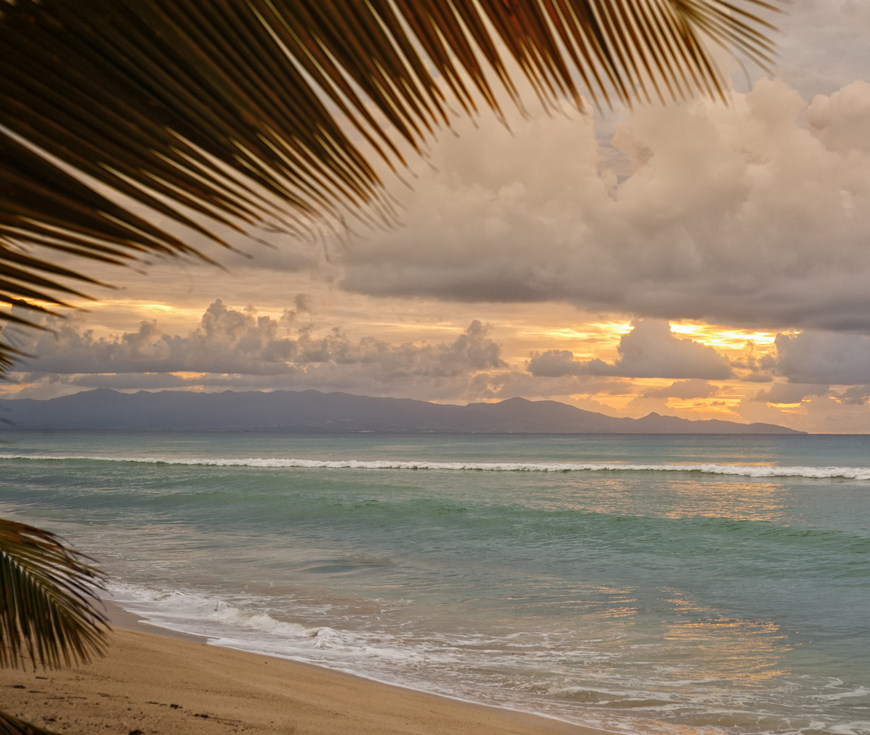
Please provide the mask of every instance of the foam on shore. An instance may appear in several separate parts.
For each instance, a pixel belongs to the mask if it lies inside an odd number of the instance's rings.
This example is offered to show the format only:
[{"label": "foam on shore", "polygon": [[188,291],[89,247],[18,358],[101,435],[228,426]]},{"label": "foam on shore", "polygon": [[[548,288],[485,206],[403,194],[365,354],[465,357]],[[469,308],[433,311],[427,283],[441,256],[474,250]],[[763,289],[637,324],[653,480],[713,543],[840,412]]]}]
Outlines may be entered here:
[{"label": "foam on shore", "polygon": [[135,617],[109,604],[108,611],[115,624],[139,629],[114,628],[107,656],[86,666],[53,672],[0,670],[0,679],[6,711],[42,726],[71,735],[91,735],[95,732],[155,732],[206,735],[243,731],[249,735],[332,735],[345,732],[357,735],[434,735],[447,732],[460,735],[603,735],[598,731],[541,717],[476,705],[386,685],[304,664],[207,645],[203,642],[143,632]]}]

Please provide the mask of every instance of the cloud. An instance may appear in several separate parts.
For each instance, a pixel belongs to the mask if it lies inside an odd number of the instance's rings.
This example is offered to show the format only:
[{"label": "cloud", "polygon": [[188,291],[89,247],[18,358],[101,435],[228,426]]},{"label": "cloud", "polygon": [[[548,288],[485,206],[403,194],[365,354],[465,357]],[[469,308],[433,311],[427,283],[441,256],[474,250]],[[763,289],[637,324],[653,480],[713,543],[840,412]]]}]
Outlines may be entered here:
[{"label": "cloud", "polygon": [[741,354],[731,357],[730,364],[738,373],[741,380],[752,383],[767,383],[773,381],[773,376],[771,372],[776,366],[776,357],[768,352],[756,355],[756,345],[749,342],[745,351]]},{"label": "cloud", "polygon": [[757,392],[751,401],[777,405],[791,405],[801,403],[813,397],[826,395],[830,392],[827,386],[775,383],[768,389]]},{"label": "cloud", "polygon": [[316,311],[307,295],[299,295],[278,319],[258,314],[254,308],[236,309],[217,299],[204,310],[197,326],[185,335],[171,334],[155,320],[142,321],[138,329],[100,338],[73,323],[55,320],[47,323],[55,332],[20,332],[20,347],[42,356],[17,366],[7,379],[16,396],[46,398],[101,386],[121,390],[159,390],[163,389],[234,390],[310,389],[448,401],[498,400],[520,395],[535,399],[554,398],[613,415],[615,409],[595,401],[593,396],[623,396],[633,391],[630,381],[604,376],[537,377],[511,367],[503,357],[501,344],[493,338],[494,328],[477,320],[445,341],[392,342],[370,336],[352,339],[340,329],[315,325]]},{"label": "cloud", "polygon": [[654,388],[644,391],[642,395],[643,398],[676,398],[684,400],[712,397],[718,393],[719,387],[706,381],[702,380],[693,379],[677,381],[666,387],[658,388]]},{"label": "cloud", "polygon": [[227,308],[219,298],[209,306],[196,329],[185,337],[165,333],[156,320],[141,321],[137,331],[110,337],[95,338],[91,330],[80,331],[73,323],[57,322],[50,324],[53,332],[33,333],[34,343],[25,350],[40,357],[19,366],[18,370],[35,370],[53,373],[147,373],[188,371],[199,372],[234,372],[272,374],[287,371],[287,361],[312,348],[309,340],[290,339],[279,334],[280,321]]},{"label": "cloud", "polygon": [[555,378],[566,376],[589,375],[596,374],[600,375],[613,374],[613,367],[598,359],[587,361],[577,360],[569,350],[549,350],[542,353],[534,352],[527,366],[529,372],[536,377]]},{"label": "cloud", "polygon": [[[623,163],[608,163],[592,117],[515,122],[512,135],[485,118],[479,131],[463,129],[459,138],[447,138],[433,150],[434,170],[423,172],[404,201],[403,228],[352,242],[339,261],[342,288],[375,296],[428,297],[447,300],[522,302],[563,301],[585,309],[667,319],[694,319],[732,325],[870,331],[870,248],[870,221],[861,213],[870,210],[870,150],[858,130],[870,128],[870,84],[857,83],[809,104],[784,81],[763,79],[747,94],[735,94],[728,107],[704,101],[639,109],[618,128],[612,142]],[[808,128],[803,113],[818,132]]]},{"label": "cloud", "polygon": [[870,5],[860,0],[803,0],[790,3],[775,21],[781,32],[774,36],[778,46],[776,71],[810,97],[820,93],[829,94],[844,84],[865,76],[870,68],[870,49],[866,41],[870,31]]},{"label": "cloud", "polygon": [[680,339],[671,332],[667,321],[647,319],[633,321],[631,331],[621,337],[618,349],[619,358],[613,364],[597,359],[585,361],[577,360],[570,352],[563,350],[553,350],[534,354],[527,365],[531,375],[546,377],[557,377],[567,375],[617,376],[639,378],[697,379],[705,380],[726,379],[732,376],[732,372],[727,360],[712,348],[688,339]]},{"label": "cloud", "polygon": [[852,386],[841,393],[838,397],[839,401],[845,405],[854,405],[858,406],[870,403],[870,384]]},{"label": "cloud", "polygon": [[776,358],[773,371],[793,383],[804,383],[832,385],[854,385],[870,383],[870,336],[811,331],[807,331],[796,335],[779,334],[776,338]]},{"label": "cloud", "polygon": [[195,379],[181,377],[172,373],[128,373],[107,374],[49,375],[41,374],[31,375],[25,374],[28,378],[36,381],[43,380],[81,389],[104,388],[119,390],[165,390],[196,386]]},{"label": "cloud", "polygon": [[818,386],[814,386],[812,390],[819,393],[815,395],[805,393],[798,386],[791,395],[771,396],[784,401],[790,398],[801,405],[781,403],[773,403],[753,398],[744,399],[736,410],[743,420],[749,422],[758,421],[786,425],[796,429],[817,433],[832,433],[839,434],[854,433],[865,434],[870,433],[870,405],[866,401],[852,400],[844,394],[838,394],[834,391],[825,392]]},{"label": "cloud", "polygon": [[452,397],[466,389],[474,375],[507,369],[499,344],[491,337],[492,327],[475,320],[450,342],[393,344],[370,336],[352,341],[340,328],[318,329],[308,319],[314,311],[307,296],[296,296],[293,307],[284,311],[280,319],[230,307],[218,298],[203,312],[199,325],[186,336],[165,333],[155,320],[141,322],[138,330],[100,338],[69,323],[51,323],[55,333],[29,333],[33,343],[25,346],[40,357],[18,366],[11,376],[21,382],[61,383],[71,387],[112,387],[122,389],[146,389],[192,387],[233,387],[241,389],[304,388],[366,392],[376,395],[416,393],[429,398]]},{"label": "cloud", "polygon": [[472,377],[465,396],[475,400],[500,400],[516,396],[521,396],[532,399],[542,399],[557,398],[593,410],[615,415],[613,409],[595,401],[595,408],[590,408],[592,395],[601,397],[631,394],[634,389],[631,381],[607,377],[565,375],[552,377],[536,376],[516,370],[480,372]]},{"label": "cloud", "polygon": [[819,134],[820,139],[827,149],[846,155],[853,151],[866,153],[870,151],[870,139],[867,134],[868,119],[870,121],[870,83],[859,79],[828,96],[820,95],[814,98],[805,115],[807,121]]},{"label": "cloud", "polygon": [[[635,395],[625,406],[624,410],[633,416],[638,417],[654,412],[669,415],[674,415],[690,419],[704,419],[715,418],[733,421],[737,417],[730,408],[727,402],[722,400],[708,400],[720,394],[720,387],[705,380],[696,379],[676,380],[668,386],[648,388]],[[671,405],[671,399],[675,399],[678,405]],[[690,408],[686,405],[688,401],[693,401]]]}]

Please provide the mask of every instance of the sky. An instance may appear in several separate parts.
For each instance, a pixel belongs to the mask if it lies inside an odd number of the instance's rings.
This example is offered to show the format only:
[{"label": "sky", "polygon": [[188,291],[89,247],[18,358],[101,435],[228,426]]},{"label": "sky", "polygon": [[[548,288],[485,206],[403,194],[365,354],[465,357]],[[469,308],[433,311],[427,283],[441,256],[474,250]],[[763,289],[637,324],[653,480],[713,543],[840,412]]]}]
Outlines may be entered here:
[{"label": "sky", "polygon": [[0,385],[0,397],[49,398],[104,386],[118,390],[323,390],[461,404],[510,398],[550,399],[615,416],[641,417],[652,411],[685,418],[774,423],[819,433],[870,433],[870,44],[870,4],[862,0],[792,0],[776,18],[778,56],[771,74],[750,67],[747,75],[723,56],[719,61],[735,73],[728,106],[704,99],[586,114],[508,113],[510,131],[493,114],[455,122],[400,179],[386,179],[400,205],[398,226],[302,240],[270,235],[270,247],[240,237],[234,243],[245,256],[219,250],[193,237],[191,243],[219,261],[223,268],[191,261],[155,261],[138,269],[91,267],[90,273],[118,287],[92,290],[96,301],[73,302],[84,309],[47,323],[52,332],[6,331],[15,344],[37,357],[19,364]]}]

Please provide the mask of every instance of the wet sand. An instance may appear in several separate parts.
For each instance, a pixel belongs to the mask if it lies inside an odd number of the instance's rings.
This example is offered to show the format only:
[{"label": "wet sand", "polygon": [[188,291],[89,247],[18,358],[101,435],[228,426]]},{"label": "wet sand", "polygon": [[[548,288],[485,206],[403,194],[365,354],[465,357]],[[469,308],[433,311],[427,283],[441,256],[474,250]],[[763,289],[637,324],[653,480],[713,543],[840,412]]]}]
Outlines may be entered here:
[{"label": "wet sand", "polygon": [[541,717],[470,704],[378,683],[309,665],[207,645],[204,639],[178,635],[142,624],[134,616],[111,606],[109,612],[114,625],[107,656],[83,667],[50,672],[0,671],[0,709],[66,735],[222,735],[239,732],[255,735],[549,735],[601,735],[601,731],[575,726]]}]

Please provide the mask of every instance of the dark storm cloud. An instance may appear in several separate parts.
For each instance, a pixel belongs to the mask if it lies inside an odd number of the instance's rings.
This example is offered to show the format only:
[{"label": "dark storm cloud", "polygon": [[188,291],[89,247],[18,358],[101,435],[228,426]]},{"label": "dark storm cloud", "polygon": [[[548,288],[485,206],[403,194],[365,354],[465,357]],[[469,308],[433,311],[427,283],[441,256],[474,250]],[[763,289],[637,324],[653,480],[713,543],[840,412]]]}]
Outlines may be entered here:
[{"label": "dark storm cloud", "polygon": [[531,302],[564,301],[586,309],[671,319],[694,319],[731,325],[870,331],[870,220],[862,214],[870,210],[870,83],[857,82],[808,102],[782,81],[761,80],[747,95],[735,95],[728,107],[704,102],[641,109],[617,129],[613,142],[630,167],[626,175],[604,167],[592,120],[549,120],[517,123],[513,137],[493,123],[444,141],[435,153],[436,170],[424,173],[409,198],[400,231],[355,241],[340,260],[344,289],[377,296],[422,296],[459,301]]},{"label": "dark storm cloud", "polygon": [[841,393],[839,397],[840,402],[846,405],[851,405],[860,406],[870,403],[870,384],[852,386]]},{"label": "dark storm cloud", "polygon": [[776,339],[776,359],[773,371],[793,383],[803,383],[841,385],[856,385],[870,383],[870,337],[863,335],[808,331],[794,336],[779,334]]}]

